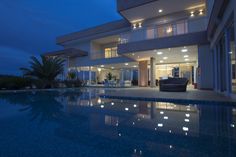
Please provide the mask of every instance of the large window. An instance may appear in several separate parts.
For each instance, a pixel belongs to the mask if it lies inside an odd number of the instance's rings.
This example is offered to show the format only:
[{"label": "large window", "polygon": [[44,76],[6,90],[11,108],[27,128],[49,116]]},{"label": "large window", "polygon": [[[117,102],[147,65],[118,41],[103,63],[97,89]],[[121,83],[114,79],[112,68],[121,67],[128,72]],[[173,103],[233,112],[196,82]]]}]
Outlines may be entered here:
[{"label": "large window", "polygon": [[234,30],[234,26],[233,24],[230,28],[230,53],[231,65],[231,69],[232,85],[232,89],[233,93],[236,93],[236,60],[235,56],[236,58],[235,51],[235,35]]},{"label": "large window", "polygon": [[117,47],[112,47],[110,48],[105,48],[105,58],[109,58],[118,57],[117,51]]}]

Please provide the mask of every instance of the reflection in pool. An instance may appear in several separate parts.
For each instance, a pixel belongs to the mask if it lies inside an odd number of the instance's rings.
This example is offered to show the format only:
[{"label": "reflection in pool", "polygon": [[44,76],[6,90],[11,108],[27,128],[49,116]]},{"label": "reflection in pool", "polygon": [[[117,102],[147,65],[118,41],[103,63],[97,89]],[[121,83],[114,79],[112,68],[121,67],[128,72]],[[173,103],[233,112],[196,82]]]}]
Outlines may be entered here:
[{"label": "reflection in pool", "polygon": [[91,157],[97,156],[106,157],[134,157],[145,156],[149,157],[162,156],[236,156],[236,131],[235,127],[236,121],[236,107],[232,106],[188,104],[180,104],[161,102],[155,102],[103,99],[98,97],[98,94],[110,91],[88,89],[81,90],[66,90],[42,92],[8,93],[0,93],[0,156],[21,156],[25,157],[32,156],[36,157],[51,156],[68,156],[72,157],[76,156]]}]

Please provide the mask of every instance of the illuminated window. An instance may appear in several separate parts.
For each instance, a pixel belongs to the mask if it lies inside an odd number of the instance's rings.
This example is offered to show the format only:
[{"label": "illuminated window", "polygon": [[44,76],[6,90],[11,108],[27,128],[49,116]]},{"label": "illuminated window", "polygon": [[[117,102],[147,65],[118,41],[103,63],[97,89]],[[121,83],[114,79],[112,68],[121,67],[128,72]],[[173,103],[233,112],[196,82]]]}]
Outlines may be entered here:
[{"label": "illuminated window", "polygon": [[118,57],[117,51],[117,47],[113,47],[111,48],[105,48],[105,58],[109,58]]}]

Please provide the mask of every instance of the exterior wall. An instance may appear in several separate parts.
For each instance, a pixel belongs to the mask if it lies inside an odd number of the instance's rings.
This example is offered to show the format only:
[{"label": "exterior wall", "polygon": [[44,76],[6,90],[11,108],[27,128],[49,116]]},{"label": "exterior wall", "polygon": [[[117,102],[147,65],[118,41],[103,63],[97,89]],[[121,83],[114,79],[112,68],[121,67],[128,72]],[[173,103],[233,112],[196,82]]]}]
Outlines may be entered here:
[{"label": "exterior wall", "polygon": [[198,61],[200,73],[199,74],[201,75],[198,75],[198,88],[201,89],[213,89],[214,85],[213,76],[213,54],[210,49],[210,46],[208,45],[199,45],[198,48]]},{"label": "exterior wall", "polygon": [[124,44],[120,44],[118,47],[118,54],[122,54],[126,53],[142,51],[150,50],[167,48],[192,45],[200,44],[204,44],[208,43],[207,37],[207,33],[205,32],[197,32],[199,33],[194,33],[182,35],[175,36],[163,38],[147,40]]},{"label": "exterior wall", "polygon": [[191,32],[196,32],[205,31],[207,28],[207,17],[199,17],[197,18],[189,19],[188,22],[188,31]]}]

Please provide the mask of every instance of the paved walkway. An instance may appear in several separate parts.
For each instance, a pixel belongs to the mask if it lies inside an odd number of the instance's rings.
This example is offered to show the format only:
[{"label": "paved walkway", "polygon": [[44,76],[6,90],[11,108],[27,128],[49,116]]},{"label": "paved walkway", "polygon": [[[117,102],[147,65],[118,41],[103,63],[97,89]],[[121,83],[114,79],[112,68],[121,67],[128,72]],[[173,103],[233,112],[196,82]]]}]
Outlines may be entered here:
[{"label": "paved walkway", "polygon": [[152,101],[154,100],[159,101],[157,100],[167,101],[171,100],[172,101],[179,101],[183,102],[187,100],[188,102],[190,101],[202,103],[206,102],[207,103],[211,102],[214,103],[226,103],[235,104],[236,106],[236,99],[233,99],[212,91],[189,90],[186,92],[161,92],[156,88],[153,89],[149,88],[131,88],[127,89],[118,89],[108,90],[102,95],[101,96],[109,98],[120,98],[124,99],[145,100]]}]

